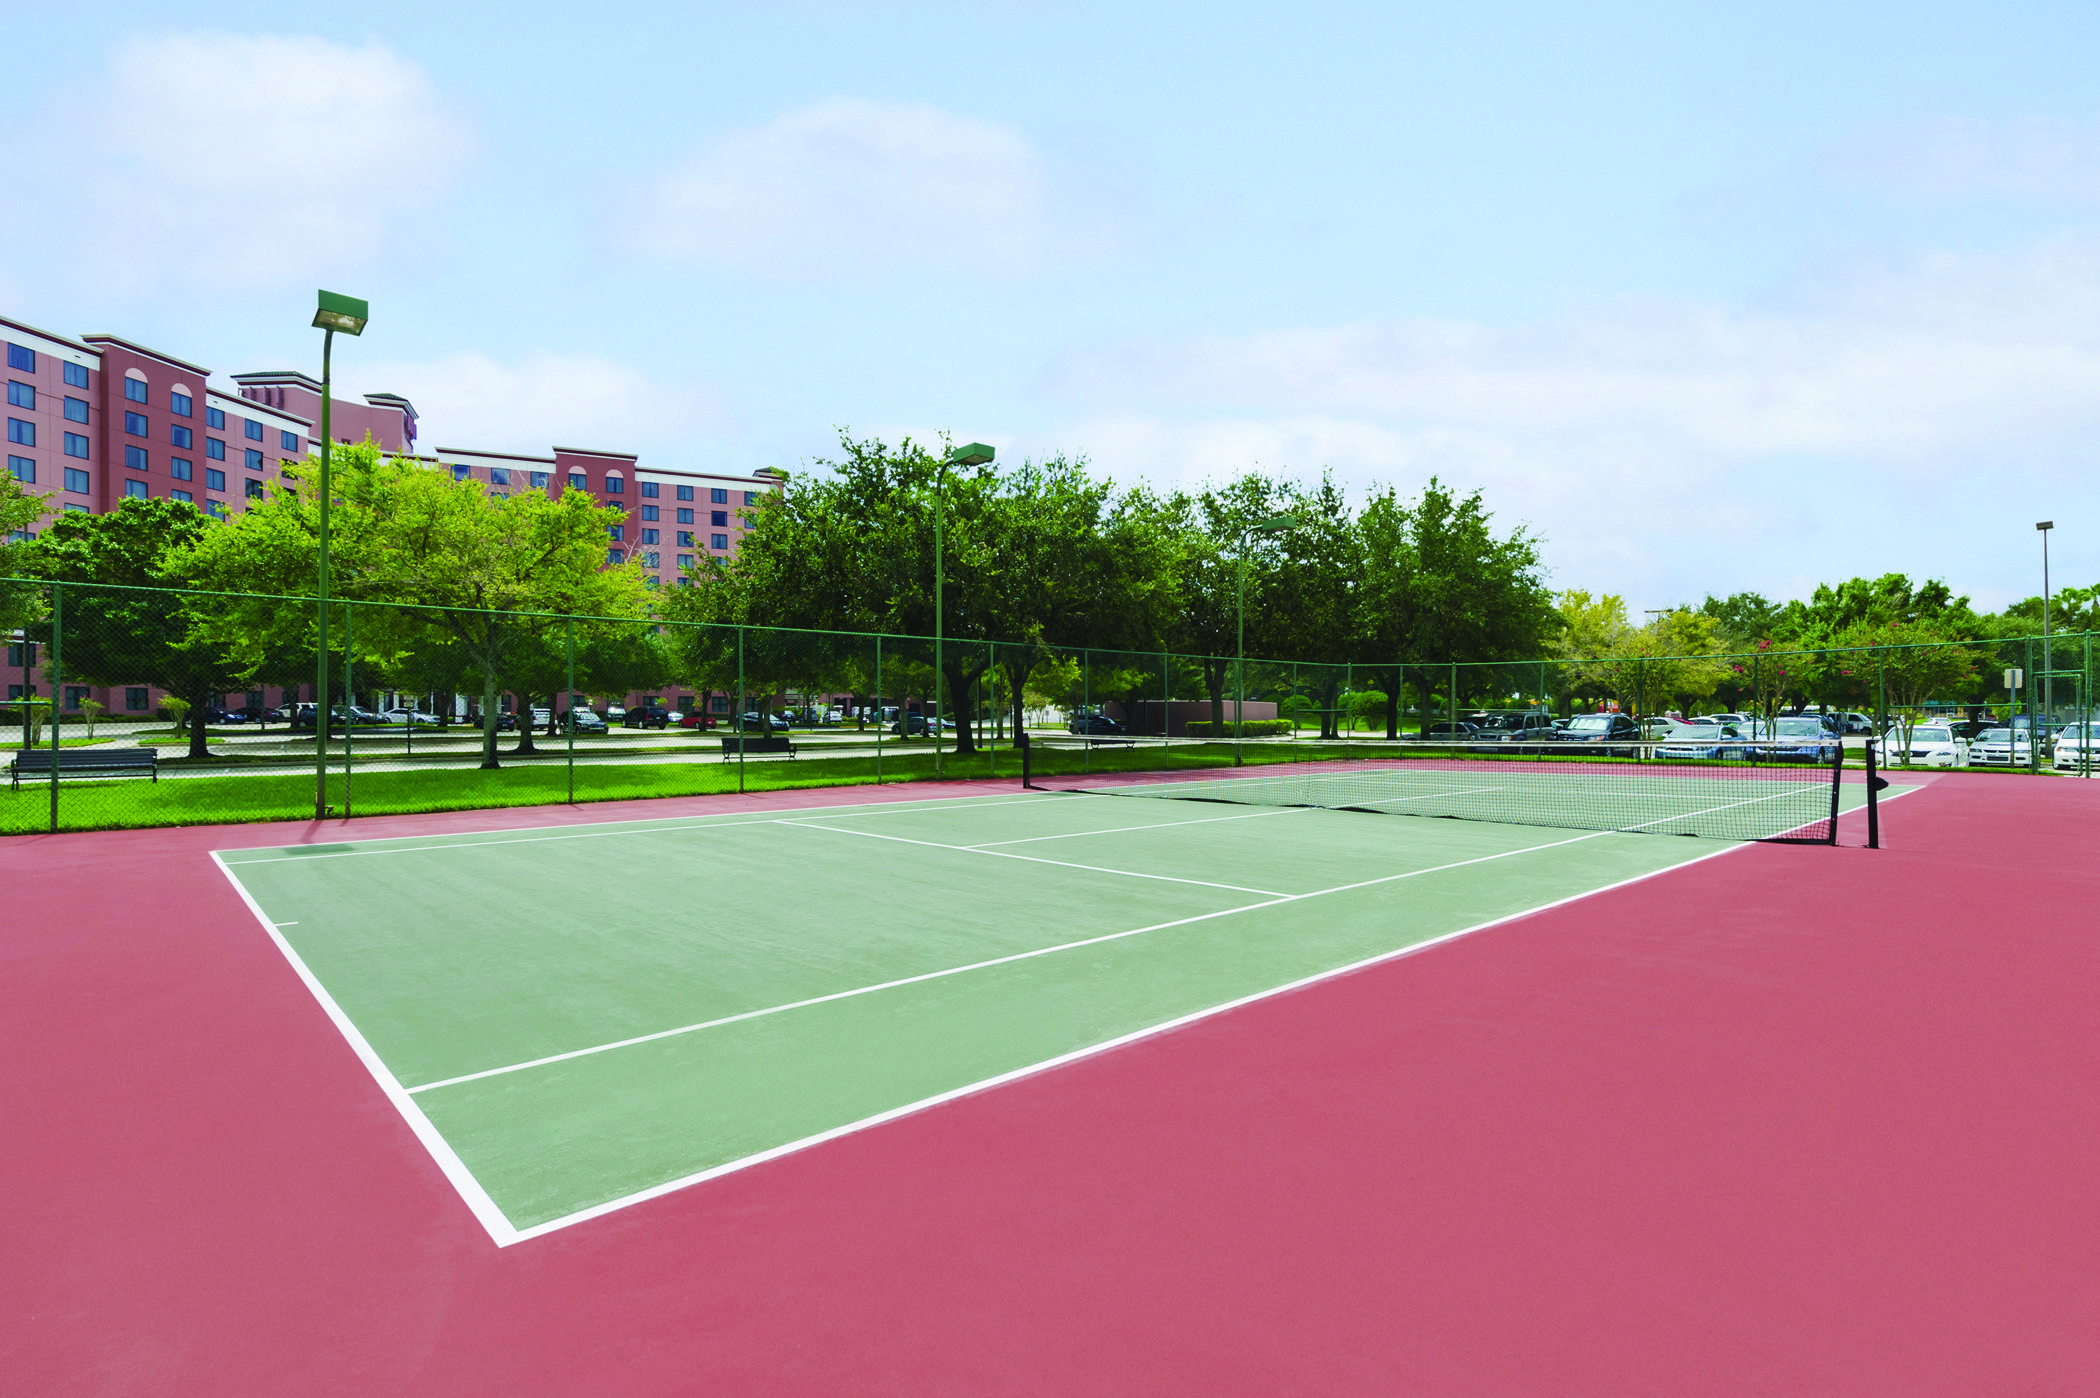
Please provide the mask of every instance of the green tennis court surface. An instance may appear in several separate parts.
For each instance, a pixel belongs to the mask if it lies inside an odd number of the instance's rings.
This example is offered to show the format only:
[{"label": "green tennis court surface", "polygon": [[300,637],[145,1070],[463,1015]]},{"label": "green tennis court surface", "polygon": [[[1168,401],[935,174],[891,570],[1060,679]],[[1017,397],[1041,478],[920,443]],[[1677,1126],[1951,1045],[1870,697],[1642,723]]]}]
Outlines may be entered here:
[{"label": "green tennis court surface", "polygon": [[1016,792],[993,796],[227,852],[217,856],[498,1242],[511,1242],[940,1098],[1323,973],[1735,847],[1725,842],[1458,821],[1386,821],[1351,812]]}]

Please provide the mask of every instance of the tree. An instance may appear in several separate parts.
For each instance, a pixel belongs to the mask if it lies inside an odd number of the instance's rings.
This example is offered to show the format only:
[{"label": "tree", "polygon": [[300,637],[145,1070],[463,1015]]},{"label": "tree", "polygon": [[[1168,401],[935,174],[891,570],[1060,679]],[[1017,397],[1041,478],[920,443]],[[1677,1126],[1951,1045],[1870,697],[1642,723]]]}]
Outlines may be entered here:
[{"label": "tree", "polygon": [[[59,583],[99,584],[66,589],[62,604],[64,673],[98,685],[151,683],[167,692],[186,707],[192,759],[207,759],[206,724],[215,699],[245,683],[244,661],[234,648],[199,624],[200,603],[178,591],[187,580],[177,564],[188,548],[224,528],[189,504],[167,499],[125,499],[115,510],[99,515],[74,512],[61,515],[24,552],[31,575]],[[49,621],[38,627],[48,644]]]},{"label": "tree", "polygon": [[[52,496],[28,492],[12,475],[0,478],[0,580],[25,576],[31,567],[27,532],[47,512]],[[42,616],[44,590],[38,586],[0,581],[0,635],[10,635]]]},{"label": "tree", "polygon": [[[478,480],[454,480],[410,458],[384,457],[370,439],[332,452],[331,591],[348,601],[387,604],[357,607],[356,640],[361,650],[397,662],[429,646],[452,647],[480,685],[484,768],[496,768],[497,701],[515,669],[543,695],[549,649],[573,616],[613,622],[644,616],[649,595],[635,564],[607,565],[608,529],[626,517],[582,491],[565,490],[556,497],[525,490],[506,499],[487,493]],[[303,479],[318,468],[309,463],[285,472],[290,483],[229,524],[202,536],[179,560],[183,574],[203,584],[235,590],[309,594],[316,588],[317,505]],[[312,645],[313,613],[258,599],[230,613],[223,634],[258,666],[266,646],[296,635]]]}]

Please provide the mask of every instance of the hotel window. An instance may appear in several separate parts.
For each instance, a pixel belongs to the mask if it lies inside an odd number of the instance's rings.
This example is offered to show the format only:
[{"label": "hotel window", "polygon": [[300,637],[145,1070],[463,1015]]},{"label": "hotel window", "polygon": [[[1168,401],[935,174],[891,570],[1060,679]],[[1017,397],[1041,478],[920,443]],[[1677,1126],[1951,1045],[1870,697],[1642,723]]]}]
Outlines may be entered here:
[{"label": "hotel window", "polygon": [[64,382],[69,386],[84,388],[88,387],[88,371],[87,366],[66,361],[62,366]]},{"label": "hotel window", "polygon": [[225,430],[226,422],[225,413],[223,409],[208,406],[206,411],[207,427],[212,430]]},{"label": "hotel window", "polygon": [[538,489],[545,489],[549,485],[550,477],[549,473],[543,472],[531,472],[529,477],[531,486]]},{"label": "hotel window", "polygon": [[660,553],[653,551],[643,553],[643,561],[645,566],[653,569],[660,567]]},{"label": "hotel window", "polygon": [[676,513],[678,523],[685,524],[691,524],[695,522],[695,511],[688,508],[679,508]]},{"label": "hotel window", "polygon": [[64,489],[69,492],[87,494],[91,492],[91,478],[89,472],[75,468],[66,468],[64,472]]},{"label": "hotel window", "polygon": [[264,467],[263,451],[256,449],[246,449],[244,463],[248,470],[260,472]]},{"label": "hotel window", "polygon": [[490,468],[489,477],[490,484],[506,486],[510,485],[510,471],[506,468]]},{"label": "hotel window", "polygon": [[24,420],[11,418],[8,421],[8,439],[10,443],[33,447],[36,443],[35,423]]},{"label": "hotel window", "polygon": [[726,527],[728,523],[728,511],[717,510],[711,512],[710,524],[715,527]]},{"label": "hotel window", "polygon": [[[24,665],[24,646],[20,641],[7,644],[5,663],[11,667],[20,667]],[[33,669],[37,663],[37,647],[35,643],[29,643],[27,647],[27,665]],[[10,697],[18,698],[22,696],[18,692]]]},{"label": "hotel window", "polygon": [[28,409],[34,409],[37,403],[34,386],[11,379],[8,384],[8,402],[10,406]]},{"label": "hotel window", "polygon": [[67,513],[77,512],[82,513],[92,513],[89,506],[71,502],[63,504],[63,511]]},{"label": "hotel window", "polygon": [[677,485],[675,489],[677,499],[681,501],[691,501],[695,499],[694,488],[687,485]]},{"label": "hotel window", "polygon": [[148,498],[148,491],[147,484],[141,480],[129,479],[124,482],[124,492],[127,498]]},{"label": "hotel window", "polygon": [[82,686],[65,686],[64,708],[69,711],[77,711],[81,709],[84,702],[91,696],[88,687]]},{"label": "hotel window", "polygon": [[638,484],[639,494],[644,498],[658,498],[660,494],[660,488],[658,482],[645,481]]},{"label": "hotel window", "polygon": [[89,404],[84,400],[67,396],[63,403],[63,415],[67,420],[84,424],[89,422]]},{"label": "hotel window", "polygon": [[758,502],[760,492],[748,490],[744,492],[744,498],[743,502],[746,507],[755,506]]},{"label": "hotel window", "polygon": [[141,378],[127,377],[125,381],[125,396],[127,400],[144,404],[149,401],[147,383]]},{"label": "hotel window", "polygon": [[223,492],[226,488],[226,478],[223,471],[211,468],[207,468],[205,472],[205,483],[208,491],[219,491]]},{"label": "hotel window", "polygon": [[84,434],[66,433],[64,437],[64,453],[69,456],[85,459],[89,457],[89,439]]},{"label": "hotel window", "polygon": [[171,457],[169,463],[169,472],[172,478],[189,482],[193,477],[192,461],[178,457]]},{"label": "hotel window", "polygon": [[462,481],[470,478],[471,468],[463,464],[454,464],[451,468],[452,479],[456,481]]},{"label": "hotel window", "polygon": [[222,461],[226,459],[226,445],[222,439],[207,437],[205,452],[207,458]]},{"label": "hotel window", "polygon": [[296,432],[280,430],[280,448],[285,451],[294,452],[299,451],[299,437]]},{"label": "hotel window", "polygon": [[11,455],[9,459],[10,473],[16,481],[32,485],[36,483],[36,464],[33,458]]},{"label": "hotel window", "polygon": [[580,473],[570,473],[567,478],[568,488],[582,490],[587,487],[586,477]]},{"label": "hotel window", "polygon": [[169,498],[183,502],[193,502],[193,497],[189,491],[177,489],[170,489]]},{"label": "hotel window", "polygon": [[144,437],[149,435],[149,425],[146,415],[127,411],[125,415],[125,430],[127,434]]},{"label": "hotel window", "polygon": [[183,394],[170,392],[170,410],[176,415],[186,417],[193,417],[193,406],[191,396]]},{"label": "hotel window", "polygon": [[264,482],[258,478],[247,478],[245,482],[245,496],[249,499],[260,499],[264,497]]},{"label": "hotel window", "polygon": [[36,359],[34,349],[9,343],[8,348],[8,368],[35,373]]},{"label": "hotel window", "polygon": [[654,522],[659,520],[659,506],[645,505],[640,508],[642,520]]},{"label": "hotel window", "polygon": [[189,427],[178,425],[171,425],[171,445],[184,449],[193,449],[193,432]]},{"label": "hotel window", "polygon": [[728,491],[723,488],[710,488],[710,500],[712,504],[728,504]]},{"label": "hotel window", "polygon": [[624,525],[615,524],[608,527],[609,537],[612,542],[624,542]]},{"label": "hotel window", "polygon": [[126,446],[125,451],[125,463],[127,468],[144,471],[149,469],[149,455],[146,448],[133,446]]},{"label": "hotel window", "polygon": [[677,565],[680,570],[690,570],[694,565],[694,557],[689,554],[679,554],[677,558]]},{"label": "hotel window", "polygon": [[716,533],[710,536],[710,548],[714,550],[726,550],[728,546],[728,538],[726,534]]},{"label": "hotel window", "polygon": [[254,420],[245,420],[244,425],[244,433],[247,439],[257,441],[264,440],[264,430],[261,422]]},{"label": "hotel window", "polygon": [[620,565],[623,561],[623,554],[621,549],[608,549],[608,565]]},{"label": "hotel window", "polygon": [[650,545],[659,543],[659,531],[651,528],[643,528],[641,532],[640,542],[644,545]]},{"label": "hotel window", "polygon": [[686,548],[693,548],[693,536],[691,531],[677,531],[676,538],[677,547]]},{"label": "hotel window", "polygon": [[608,476],[605,481],[605,492],[609,494],[620,494],[624,492],[624,478],[617,476]]},{"label": "hotel window", "polygon": [[211,517],[224,521],[227,517],[226,508],[222,501],[215,500],[207,500],[204,507],[205,513]]},{"label": "hotel window", "polygon": [[128,712],[142,712],[147,709],[149,692],[145,687],[133,687],[125,689],[125,707]]}]

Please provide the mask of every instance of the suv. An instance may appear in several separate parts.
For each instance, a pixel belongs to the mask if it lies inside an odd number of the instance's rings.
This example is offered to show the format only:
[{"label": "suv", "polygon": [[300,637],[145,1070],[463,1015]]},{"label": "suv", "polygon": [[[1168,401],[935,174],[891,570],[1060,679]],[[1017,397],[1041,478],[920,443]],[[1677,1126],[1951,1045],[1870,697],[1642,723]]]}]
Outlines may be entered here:
[{"label": "suv", "polygon": [[670,712],[659,706],[642,705],[625,710],[620,720],[623,727],[649,729],[666,729],[670,721]]}]

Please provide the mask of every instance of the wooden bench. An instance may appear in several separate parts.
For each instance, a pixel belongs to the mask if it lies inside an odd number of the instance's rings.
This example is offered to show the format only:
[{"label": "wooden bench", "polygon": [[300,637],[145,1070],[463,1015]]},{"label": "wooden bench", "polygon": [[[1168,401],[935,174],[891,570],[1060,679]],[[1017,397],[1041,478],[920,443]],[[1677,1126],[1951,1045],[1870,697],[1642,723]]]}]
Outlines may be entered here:
[{"label": "wooden bench", "polygon": [[787,736],[746,734],[722,736],[720,740],[724,758],[736,756],[740,751],[745,754],[785,753],[792,758],[796,755],[796,745]]},{"label": "wooden bench", "polygon": [[14,787],[18,787],[25,774],[50,774],[54,769],[61,774],[104,773],[149,775],[157,784],[157,750],[147,747],[97,749],[65,749],[33,748],[18,753],[10,767]]}]

